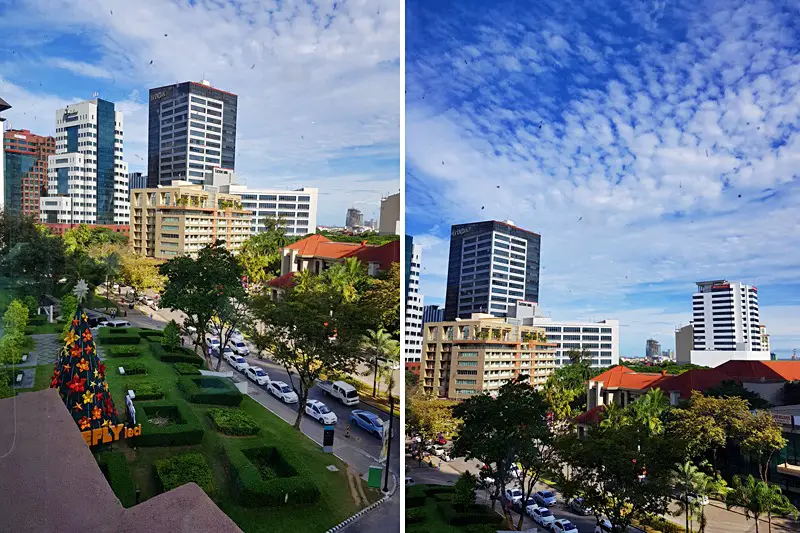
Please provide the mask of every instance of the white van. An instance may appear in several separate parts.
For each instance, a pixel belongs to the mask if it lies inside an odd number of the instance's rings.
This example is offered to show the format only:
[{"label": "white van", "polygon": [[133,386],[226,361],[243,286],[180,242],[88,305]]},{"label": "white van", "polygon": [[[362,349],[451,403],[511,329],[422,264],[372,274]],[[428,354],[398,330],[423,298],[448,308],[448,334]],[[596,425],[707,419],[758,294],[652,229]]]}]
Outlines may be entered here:
[{"label": "white van", "polygon": [[104,327],[131,327],[131,323],[127,321],[123,320],[109,320],[103,324],[101,325]]},{"label": "white van", "polygon": [[355,405],[359,403],[359,397],[356,389],[351,385],[343,381],[337,381],[333,382],[327,381],[319,382],[319,387],[327,394],[339,400],[343,404],[349,406]]}]

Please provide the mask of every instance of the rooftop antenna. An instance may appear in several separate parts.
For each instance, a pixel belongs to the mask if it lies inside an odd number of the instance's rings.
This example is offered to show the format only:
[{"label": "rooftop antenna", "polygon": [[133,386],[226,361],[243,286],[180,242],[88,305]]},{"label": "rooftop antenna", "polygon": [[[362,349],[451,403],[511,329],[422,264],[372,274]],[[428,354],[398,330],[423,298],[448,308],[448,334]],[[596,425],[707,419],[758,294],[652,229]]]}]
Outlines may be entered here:
[{"label": "rooftop antenna", "polygon": [[98,91],[94,91],[93,93],[93,97],[94,99],[98,98],[100,93]]}]

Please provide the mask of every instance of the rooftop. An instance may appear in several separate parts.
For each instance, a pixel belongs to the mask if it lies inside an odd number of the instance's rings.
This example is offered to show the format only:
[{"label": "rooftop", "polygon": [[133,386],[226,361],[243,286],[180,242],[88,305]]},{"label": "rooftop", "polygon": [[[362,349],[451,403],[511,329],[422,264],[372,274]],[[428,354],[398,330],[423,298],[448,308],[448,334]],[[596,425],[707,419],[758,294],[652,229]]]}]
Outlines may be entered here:
[{"label": "rooftop", "polygon": [[620,389],[641,390],[658,386],[659,382],[675,376],[664,373],[639,373],[621,364],[610,369],[591,379],[591,381],[596,381],[603,382],[606,389]]}]

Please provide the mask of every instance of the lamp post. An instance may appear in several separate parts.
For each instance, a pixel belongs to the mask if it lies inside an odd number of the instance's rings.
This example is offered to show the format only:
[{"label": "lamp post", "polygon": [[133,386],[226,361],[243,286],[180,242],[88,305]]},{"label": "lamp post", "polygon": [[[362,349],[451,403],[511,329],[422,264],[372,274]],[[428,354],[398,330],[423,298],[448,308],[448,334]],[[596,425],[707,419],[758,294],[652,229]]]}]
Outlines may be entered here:
[{"label": "lamp post", "polygon": [[390,470],[391,448],[391,443],[393,435],[393,422],[394,414],[393,416],[394,398],[390,388],[389,393],[390,409],[389,432],[387,449],[385,478],[383,491],[388,493],[388,485]]}]

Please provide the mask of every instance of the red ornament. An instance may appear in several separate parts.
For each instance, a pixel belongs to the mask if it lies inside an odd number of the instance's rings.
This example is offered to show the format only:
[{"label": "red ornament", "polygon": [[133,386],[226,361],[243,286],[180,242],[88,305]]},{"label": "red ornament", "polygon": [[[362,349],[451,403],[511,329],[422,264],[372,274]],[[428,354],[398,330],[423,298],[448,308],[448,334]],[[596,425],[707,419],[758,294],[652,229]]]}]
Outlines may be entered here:
[{"label": "red ornament", "polygon": [[81,378],[77,375],[74,375],[72,380],[69,383],[69,388],[74,392],[84,392],[86,379],[85,378]]}]

